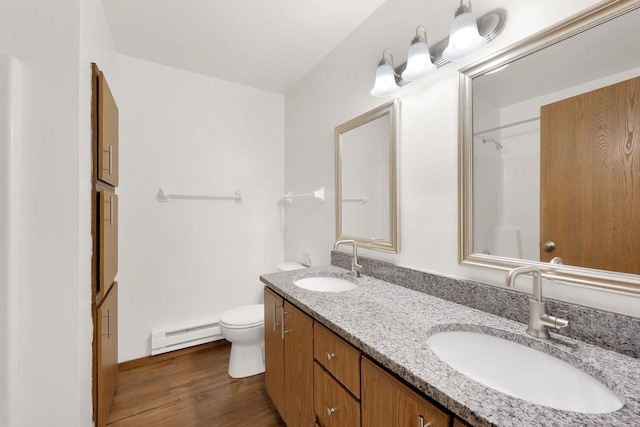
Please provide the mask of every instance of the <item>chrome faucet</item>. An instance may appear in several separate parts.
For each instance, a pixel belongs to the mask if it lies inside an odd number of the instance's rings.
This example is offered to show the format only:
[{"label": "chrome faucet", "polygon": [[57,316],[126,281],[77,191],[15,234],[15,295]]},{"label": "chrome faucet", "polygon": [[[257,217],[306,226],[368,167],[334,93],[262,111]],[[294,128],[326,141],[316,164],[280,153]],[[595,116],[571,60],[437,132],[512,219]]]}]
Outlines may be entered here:
[{"label": "chrome faucet", "polygon": [[353,240],[337,240],[334,245],[334,250],[336,250],[340,244],[351,244],[353,247],[353,255],[351,265],[351,270],[350,275],[353,277],[360,277],[360,272],[364,266],[358,264],[357,253],[357,243]]},{"label": "chrome faucet", "polygon": [[540,270],[536,267],[530,266],[524,266],[510,270],[507,275],[506,280],[506,285],[510,287],[514,286],[515,280],[518,275],[531,273],[533,277],[533,288],[532,297],[529,301],[530,308],[529,319],[529,326],[526,332],[535,337],[549,340],[550,336],[547,328],[552,328],[555,330],[561,330],[569,327],[569,321],[564,319],[549,315],[546,311],[546,304],[542,299],[542,283]]}]

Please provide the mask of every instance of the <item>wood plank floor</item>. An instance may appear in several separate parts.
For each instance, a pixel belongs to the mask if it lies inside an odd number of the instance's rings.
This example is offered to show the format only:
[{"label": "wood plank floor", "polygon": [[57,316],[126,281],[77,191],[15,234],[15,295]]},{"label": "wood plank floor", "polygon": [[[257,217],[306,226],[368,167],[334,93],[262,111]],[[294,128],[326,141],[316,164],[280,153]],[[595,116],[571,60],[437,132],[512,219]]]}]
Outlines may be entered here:
[{"label": "wood plank floor", "polygon": [[108,421],[107,427],[235,427],[239,426],[262,427],[279,427],[285,425],[268,397],[264,388],[264,374],[241,379],[233,379],[227,374],[230,343],[223,341],[199,347],[189,354],[179,354],[176,358],[166,354],[157,361],[152,358],[146,363],[132,367],[122,366],[118,376],[118,384]]}]

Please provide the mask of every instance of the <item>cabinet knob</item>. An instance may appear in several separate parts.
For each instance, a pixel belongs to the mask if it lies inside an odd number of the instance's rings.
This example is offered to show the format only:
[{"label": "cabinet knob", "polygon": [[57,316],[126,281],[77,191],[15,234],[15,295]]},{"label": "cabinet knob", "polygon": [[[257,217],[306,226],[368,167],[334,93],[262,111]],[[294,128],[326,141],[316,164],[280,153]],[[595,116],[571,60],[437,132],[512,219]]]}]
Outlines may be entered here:
[{"label": "cabinet knob", "polygon": [[552,241],[548,241],[544,243],[543,244],[542,246],[545,251],[550,252],[554,250],[556,246],[556,244]]},{"label": "cabinet knob", "polygon": [[331,416],[336,410],[338,408],[326,408],[326,410],[327,416]]},{"label": "cabinet knob", "polygon": [[335,355],[336,354],[332,353],[327,352],[326,355],[326,357],[328,361],[333,360],[331,359],[335,357]]}]

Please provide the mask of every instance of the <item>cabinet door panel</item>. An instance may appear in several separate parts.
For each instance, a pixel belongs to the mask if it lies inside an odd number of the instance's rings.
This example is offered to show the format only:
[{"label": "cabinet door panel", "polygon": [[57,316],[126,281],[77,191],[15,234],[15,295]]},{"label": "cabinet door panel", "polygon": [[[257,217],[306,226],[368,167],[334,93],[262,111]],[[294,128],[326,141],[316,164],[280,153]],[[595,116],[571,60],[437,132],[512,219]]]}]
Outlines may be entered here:
[{"label": "cabinet door panel", "polygon": [[284,301],[285,353],[285,395],[286,399],[284,419],[288,427],[313,427],[315,420],[313,405],[313,320],[304,313],[293,306],[288,301]]},{"label": "cabinet door panel", "polygon": [[265,388],[281,417],[285,418],[285,404],[284,341],[282,338],[281,323],[281,319],[283,307],[283,299],[265,287],[264,292],[265,326]]},{"label": "cabinet door panel", "polygon": [[97,169],[98,179],[108,183],[114,186],[118,186],[118,178],[119,164],[118,160],[119,140],[118,108],[104,76],[101,71],[98,76],[98,158]]},{"label": "cabinet door panel", "polygon": [[98,232],[99,248],[99,280],[98,284],[100,296],[104,297],[115,280],[118,269],[118,196],[114,193],[108,190],[100,190],[98,193],[98,216],[99,228]]},{"label": "cabinet door panel", "polygon": [[450,423],[450,416],[410,389],[369,360],[363,357],[362,364],[362,427],[415,427],[420,425],[420,418],[425,426],[429,423],[431,427],[448,427]]},{"label": "cabinet door panel", "polygon": [[97,341],[98,345],[97,354],[98,410],[97,417],[98,421],[97,426],[101,427],[106,425],[117,383],[118,361],[118,318],[117,314],[118,302],[118,284],[115,283],[97,310],[97,317],[96,321],[97,329]]},{"label": "cabinet door panel", "polygon": [[343,388],[316,362],[314,365],[314,402],[315,412],[319,423],[324,427],[360,427],[360,403]]}]

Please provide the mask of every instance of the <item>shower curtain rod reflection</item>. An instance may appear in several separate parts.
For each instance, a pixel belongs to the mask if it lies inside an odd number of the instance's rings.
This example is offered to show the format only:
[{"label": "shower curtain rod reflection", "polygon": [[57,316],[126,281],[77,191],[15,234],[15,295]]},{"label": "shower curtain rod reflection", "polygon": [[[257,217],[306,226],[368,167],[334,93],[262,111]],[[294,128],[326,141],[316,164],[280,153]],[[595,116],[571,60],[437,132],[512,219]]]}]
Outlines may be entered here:
[{"label": "shower curtain rod reflection", "polygon": [[527,123],[540,120],[540,116],[539,116],[519,121],[504,125],[493,128],[488,129],[474,133],[473,136],[477,136],[481,135],[495,131],[516,126]]}]

